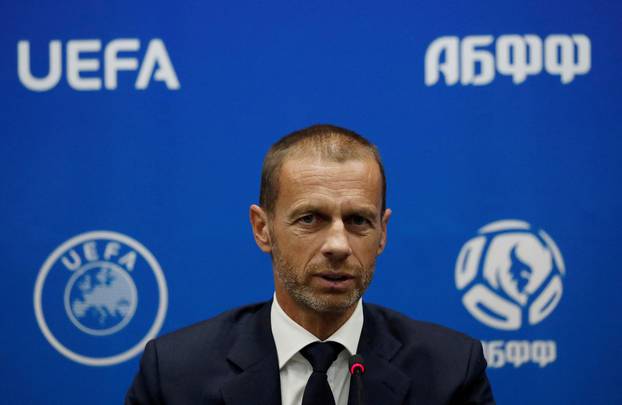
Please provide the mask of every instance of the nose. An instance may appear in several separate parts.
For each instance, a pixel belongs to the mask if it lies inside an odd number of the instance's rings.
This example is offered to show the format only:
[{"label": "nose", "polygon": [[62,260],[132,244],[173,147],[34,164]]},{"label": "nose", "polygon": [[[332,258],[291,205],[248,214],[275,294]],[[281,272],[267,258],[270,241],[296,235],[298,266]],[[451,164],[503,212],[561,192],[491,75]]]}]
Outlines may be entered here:
[{"label": "nose", "polygon": [[345,260],[352,252],[348,238],[347,231],[342,220],[336,220],[328,230],[328,233],[321,249],[322,254],[331,261],[336,261],[336,262]]}]

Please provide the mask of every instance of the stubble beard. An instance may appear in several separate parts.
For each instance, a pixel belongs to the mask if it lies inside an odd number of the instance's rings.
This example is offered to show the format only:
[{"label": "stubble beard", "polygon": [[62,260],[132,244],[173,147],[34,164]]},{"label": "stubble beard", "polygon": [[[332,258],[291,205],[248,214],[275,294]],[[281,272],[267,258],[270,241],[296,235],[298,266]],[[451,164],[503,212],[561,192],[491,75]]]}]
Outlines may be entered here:
[{"label": "stubble beard", "polygon": [[305,268],[301,274],[297,274],[296,269],[284,258],[279,249],[277,242],[272,245],[272,258],[274,270],[277,277],[292,298],[300,305],[319,313],[342,313],[353,306],[362,296],[370,284],[372,280],[375,268],[373,262],[370,267],[366,269],[362,266],[349,266],[346,268],[349,273],[361,276],[360,277],[354,288],[346,293],[342,293],[338,295],[332,294],[319,294],[310,286],[305,283],[311,275],[326,270],[330,271],[332,266],[328,263],[322,264],[313,264]]}]

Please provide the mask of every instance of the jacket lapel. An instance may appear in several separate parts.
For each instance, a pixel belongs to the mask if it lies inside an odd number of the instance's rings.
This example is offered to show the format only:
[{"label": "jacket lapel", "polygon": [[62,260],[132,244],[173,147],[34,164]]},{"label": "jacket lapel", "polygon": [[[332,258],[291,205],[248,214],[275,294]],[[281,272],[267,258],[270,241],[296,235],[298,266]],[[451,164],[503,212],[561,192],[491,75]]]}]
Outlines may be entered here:
[{"label": "jacket lapel", "polygon": [[265,305],[254,315],[241,325],[237,334],[237,338],[228,354],[227,358],[235,367],[239,368],[240,373],[223,385],[222,389],[223,399],[227,405],[246,405],[250,404],[265,405],[281,405],[281,399],[279,370],[276,349],[271,331],[270,316],[271,301]]},{"label": "jacket lapel", "polygon": [[[361,379],[363,384],[365,403],[370,404],[396,405],[403,404],[411,383],[411,379],[395,366],[391,362],[403,344],[392,335],[384,319],[378,316],[364,304],[364,324],[359,343],[358,352],[365,361],[365,372]],[[357,392],[358,386],[354,377],[350,384],[349,405],[357,405]]]},{"label": "jacket lapel", "polygon": [[[227,405],[281,405],[280,379],[277,354],[271,330],[270,317],[271,301],[262,307],[258,312],[243,323],[237,332],[237,337],[226,358],[241,372],[225,383],[222,388],[223,399]],[[366,404],[398,405],[403,404],[412,380],[391,362],[402,346],[401,342],[392,335],[385,320],[364,305],[364,324],[359,343],[358,352],[365,360],[366,371],[362,378]],[[357,388],[356,379],[351,379],[348,405],[358,405],[356,397]]]}]

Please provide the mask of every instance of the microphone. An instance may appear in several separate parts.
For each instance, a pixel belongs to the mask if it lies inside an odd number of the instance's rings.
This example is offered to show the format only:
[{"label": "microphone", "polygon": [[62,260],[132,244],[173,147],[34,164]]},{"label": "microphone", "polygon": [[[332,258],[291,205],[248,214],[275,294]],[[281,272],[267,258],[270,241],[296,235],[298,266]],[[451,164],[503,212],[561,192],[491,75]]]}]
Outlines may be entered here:
[{"label": "microphone", "polygon": [[349,360],[349,369],[351,374],[353,375],[364,374],[365,370],[363,357],[360,355],[356,354],[352,356],[351,356]]},{"label": "microphone", "polygon": [[356,382],[357,390],[357,405],[364,405],[363,396],[363,385],[362,376],[365,372],[364,360],[362,356],[358,354],[352,355],[349,360],[349,369],[350,373]]}]

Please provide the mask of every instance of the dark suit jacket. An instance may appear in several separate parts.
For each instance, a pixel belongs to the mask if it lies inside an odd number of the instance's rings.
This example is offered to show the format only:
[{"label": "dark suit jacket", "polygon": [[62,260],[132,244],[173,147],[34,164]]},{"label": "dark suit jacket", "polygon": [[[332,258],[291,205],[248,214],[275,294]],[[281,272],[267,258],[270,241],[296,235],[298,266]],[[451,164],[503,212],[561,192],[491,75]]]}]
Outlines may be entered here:
[{"label": "dark suit jacket", "polygon": [[[146,347],[138,373],[126,397],[125,404],[175,404],[279,405],[281,398],[277,353],[271,331],[270,314],[271,303],[267,302],[237,309],[149,342]],[[366,371],[362,378],[367,405],[428,404],[495,404],[485,371],[486,365],[480,343],[464,335],[439,326],[412,320],[396,312],[375,305],[363,304],[364,322],[358,350],[365,360]],[[356,380],[352,378],[349,405],[355,404]]]}]

